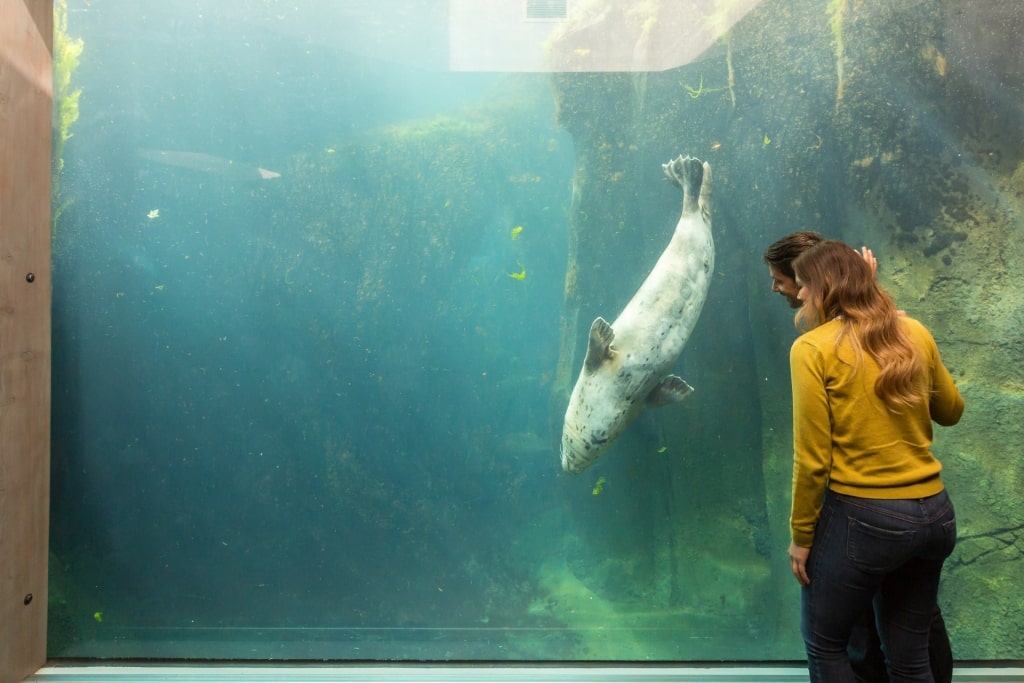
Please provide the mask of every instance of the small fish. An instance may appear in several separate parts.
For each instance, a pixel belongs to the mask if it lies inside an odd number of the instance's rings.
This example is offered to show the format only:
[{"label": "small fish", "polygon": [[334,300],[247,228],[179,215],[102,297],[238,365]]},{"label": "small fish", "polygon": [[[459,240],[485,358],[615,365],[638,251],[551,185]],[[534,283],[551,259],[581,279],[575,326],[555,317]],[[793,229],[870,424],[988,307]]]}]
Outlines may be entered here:
[{"label": "small fish", "polygon": [[203,153],[148,149],[140,149],[137,154],[145,160],[174,167],[183,168],[199,172],[220,174],[239,181],[246,181],[265,180],[279,178],[281,174],[261,167]]},{"label": "small fish", "polygon": [[512,240],[518,239],[523,230],[523,226],[520,225],[513,228],[510,232],[510,236]]},{"label": "small fish", "polygon": [[657,453],[661,454],[666,452],[668,450],[667,446],[661,446],[657,451]]},{"label": "small fish", "polygon": [[595,485],[592,490],[592,495],[596,496],[601,494],[603,490],[606,480],[602,475],[595,483]]},{"label": "small fish", "polygon": [[764,147],[770,145],[772,141],[767,134],[765,134],[763,140]]},{"label": "small fish", "polygon": [[508,276],[513,279],[521,281],[525,279],[526,275],[526,271],[525,266],[524,268],[521,263],[519,264],[521,269],[518,273],[508,273]]},{"label": "small fish", "polygon": [[93,619],[98,623],[102,623],[103,619],[103,615],[102,611],[96,611],[93,615]]},{"label": "small fish", "polygon": [[146,217],[152,220],[153,219],[159,218],[159,211],[158,209],[154,209],[150,211],[149,211]]}]

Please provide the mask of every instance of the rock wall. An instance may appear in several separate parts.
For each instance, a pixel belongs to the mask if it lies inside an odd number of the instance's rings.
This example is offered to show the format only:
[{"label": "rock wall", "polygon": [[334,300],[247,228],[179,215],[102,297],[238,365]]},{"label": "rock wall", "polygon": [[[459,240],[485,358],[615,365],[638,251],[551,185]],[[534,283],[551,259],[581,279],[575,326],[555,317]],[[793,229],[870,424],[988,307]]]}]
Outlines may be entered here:
[{"label": "rock wall", "polygon": [[[1020,444],[1022,387],[1021,216],[1024,179],[1022,152],[1020,10],[1008,2],[984,1],[968,13],[956,2],[839,2],[763,2],[694,62],[662,73],[555,74],[560,123],[572,134],[578,151],[559,387],[571,387],[587,328],[594,315],[615,316],[657,257],[675,223],[678,197],[658,182],[659,164],[682,152],[710,160],[714,175],[714,229],[719,263],[708,300],[679,370],[698,390],[686,405],[642,417],[634,431],[606,457],[606,477],[626,477],[644,500],[616,510],[613,528],[650,529],[612,547],[613,553],[650,557],[650,570],[673,604],[717,611],[725,619],[743,616],[796,635],[798,595],[785,561],[791,463],[791,434],[787,350],[795,335],[785,303],[771,293],[761,255],[765,245],[792,230],[812,229],[876,250],[880,279],[906,311],[931,327],[969,405],[961,426],[937,431],[935,447],[957,509],[961,542],[946,567],[941,599],[957,658],[1016,658],[1022,656],[1020,598],[1022,531]],[[610,521],[581,506],[576,516],[581,537],[607,536]],[[743,571],[731,575],[720,568],[745,564],[771,576],[751,583],[771,597],[757,596]]]}]

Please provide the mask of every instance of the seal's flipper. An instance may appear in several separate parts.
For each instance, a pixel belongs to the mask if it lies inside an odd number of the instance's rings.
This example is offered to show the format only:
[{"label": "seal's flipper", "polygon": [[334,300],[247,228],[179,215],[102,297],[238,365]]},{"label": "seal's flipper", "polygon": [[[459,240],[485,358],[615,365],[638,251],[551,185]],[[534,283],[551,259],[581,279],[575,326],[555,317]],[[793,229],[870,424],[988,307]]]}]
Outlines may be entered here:
[{"label": "seal's flipper", "polygon": [[648,396],[646,402],[650,406],[656,407],[682,401],[694,391],[690,385],[678,376],[670,375],[654,387]]},{"label": "seal's flipper", "polygon": [[[682,214],[695,213],[700,207],[699,202],[702,198],[702,185],[706,168],[710,168],[697,159],[689,156],[681,156],[663,165],[663,170],[667,178],[682,190],[684,195]],[[710,189],[709,187],[705,205],[710,206]]]},{"label": "seal's flipper", "polygon": [[703,220],[709,225],[711,224],[711,207],[712,191],[711,168],[709,162],[703,162],[703,178],[702,178],[698,202]]},{"label": "seal's flipper", "polygon": [[611,345],[614,339],[614,331],[610,324],[599,316],[594,321],[590,330],[588,350],[584,363],[584,368],[591,372],[600,366],[602,362],[613,357],[615,352]]}]

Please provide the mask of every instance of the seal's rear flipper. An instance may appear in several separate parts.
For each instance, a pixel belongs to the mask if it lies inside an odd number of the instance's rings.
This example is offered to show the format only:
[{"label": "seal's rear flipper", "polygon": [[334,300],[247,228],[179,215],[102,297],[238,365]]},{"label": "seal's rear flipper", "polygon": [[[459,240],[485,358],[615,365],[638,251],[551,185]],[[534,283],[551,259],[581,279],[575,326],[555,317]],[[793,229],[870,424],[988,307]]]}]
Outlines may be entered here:
[{"label": "seal's rear flipper", "polygon": [[661,166],[668,180],[684,191],[683,214],[692,213],[710,206],[710,182],[705,183],[705,172],[710,170],[710,166],[693,157],[681,155],[675,159]]},{"label": "seal's rear flipper", "polygon": [[694,391],[692,387],[678,376],[670,375],[660,383],[654,387],[648,396],[646,402],[649,406],[657,407],[682,401]]}]

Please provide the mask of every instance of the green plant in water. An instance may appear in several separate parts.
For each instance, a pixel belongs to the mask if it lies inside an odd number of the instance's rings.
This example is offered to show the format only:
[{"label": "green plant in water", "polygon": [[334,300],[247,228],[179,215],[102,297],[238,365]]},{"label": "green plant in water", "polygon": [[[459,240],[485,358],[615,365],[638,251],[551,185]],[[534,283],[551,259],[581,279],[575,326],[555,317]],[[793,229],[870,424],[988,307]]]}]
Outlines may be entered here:
[{"label": "green plant in water", "polygon": [[731,86],[726,86],[715,88],[708,88],[704,86],[703,75],[701,75],[698,85],[696,88],[684,83],[683,86],[692,99],[697,99],[704,95],[723,91],[727,89],[731,90]]},{"label": "green plant in water", "polygon": [[736,106],[735,83],[735,75],[732,56],[732,30],[725,32],[722,38],[725,44],[726,50],[726,59],[728,87],[731,103],[734,109]]},{"label": "green plant in water", "polygon": [[703,80],[703,75],[701,75],[699,84],[697,88],[695,89],[689,85],[685,85],[686,90],[691,98],[696,99],[700,97],[704,93]]},{"label": "green plant in water", "polygon": [[54,5],[53,66],[53,97],[54,131],[52,162],[51,194],[53,201],[52,228],[56,228],[57,222],[63,212],[71,202],[64,197],[59,180],[64,166],[63,153],[66,142],[72,136],[71,129],[79,116],[79,100],[81,93],[81,88],[72,88],[71,84],[73,72],[77,69],[84,46],[84,41],[80,38],[72,39],[67,32],[67,0],[57,0]]},{"label": "green plant in water", "polygon": [[686,85],[687,92],[691,98],[696,99],[703,95],[728,90],[731,104],[735,108],[736,104],[735,79],[732,50],[732,26],[735,18],[741,10],[741,2],[737,0],[714,0],[709,9],[709,13],[704,20],[704,26],[725,46],[725,51],[727,74],[727,83],[724,87],[712,88],[705,88],[703,84],[703,76],[696,89]]},{"label": "green plant in water", "polygon": [[732,107],[736,107],[735,80],[735,73],[733,64],[732,45],[732,26],[734,22],[734,18],[741,9],[741,2],[737,0],[714,0],[709,16],[705,20],[706,27],[724,44],[725,50],[727,73],[727,86],[711,90],[704,90],[704,92],[714,92],[728,89]]},{"label": "green plant in water", "polygon": [[846,10],[846,0],[829,0],[828,7],[830,26],[833,37],[836,61],[837,77],[836,110],[838,111],[839,105],[843,98],[844,84],[844,53],[845,49],[843,27],[843,16]]}]

